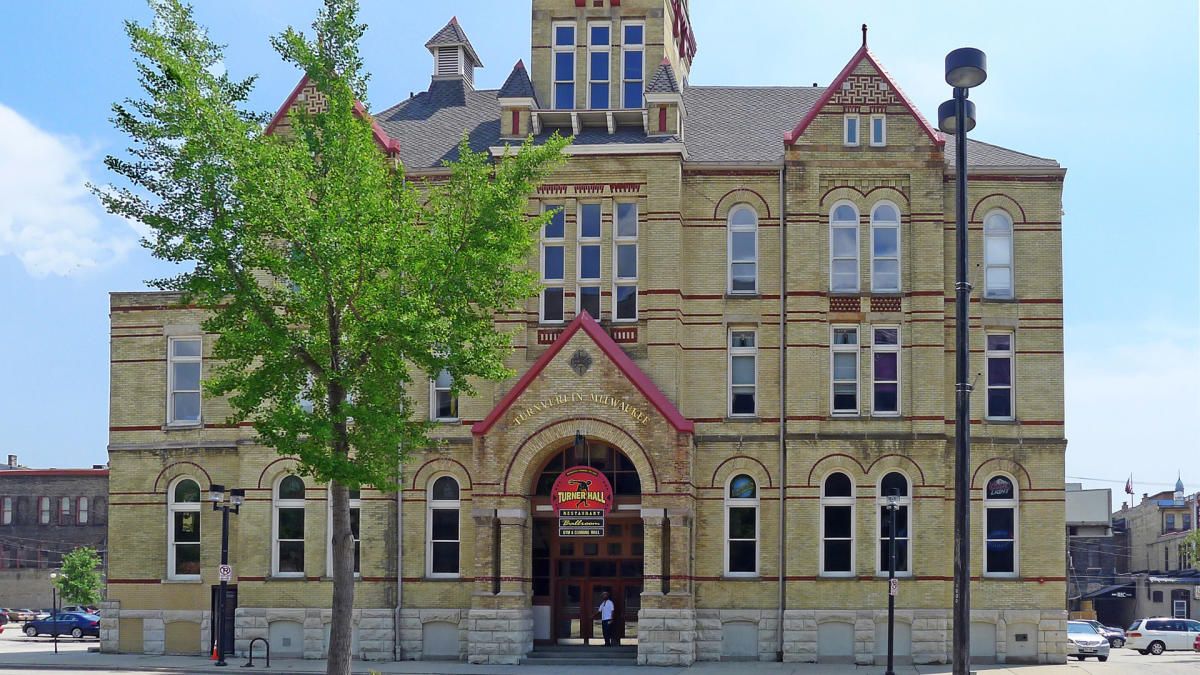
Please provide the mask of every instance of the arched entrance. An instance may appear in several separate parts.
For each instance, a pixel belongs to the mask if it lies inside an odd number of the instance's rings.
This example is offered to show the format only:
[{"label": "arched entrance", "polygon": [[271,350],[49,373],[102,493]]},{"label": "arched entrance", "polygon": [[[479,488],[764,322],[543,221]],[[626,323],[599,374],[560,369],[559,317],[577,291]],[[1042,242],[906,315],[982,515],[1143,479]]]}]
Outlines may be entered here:
[{"label": "arched entrance", "polygon": [[[619,449],[602,441],[580,439],[552,454],[535,475],[530,497],[533,520],[531,565],[535,642],[545,644],[604,645],[602,627],[597,611],[603,593],[607,592],[615,604],[612,631],[619,644],[636,644],[638,615],[643,587],[644,526],[641,517],[641,482],[634,463]],[[551,503],[551,485],[564,470],[576,466],[590,466],[604,475],[612,486],[615,498],[613,507],[606,518],[603,536],[569,536],[562,533]]]}]

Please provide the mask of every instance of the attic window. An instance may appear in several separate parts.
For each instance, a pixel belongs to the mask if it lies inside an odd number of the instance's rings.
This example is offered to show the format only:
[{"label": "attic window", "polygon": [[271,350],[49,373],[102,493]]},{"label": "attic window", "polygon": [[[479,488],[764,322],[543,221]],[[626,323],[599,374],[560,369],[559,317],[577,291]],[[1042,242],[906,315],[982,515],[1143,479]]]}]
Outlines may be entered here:
[{"label": "attic window", "polygon": [[857,146],[860,144],[859,139],[859,115],[855,114],[847,114],[844,118],[844,146]]},{"label": "attic window", "polygon": [[870,116],[870,146],[881,147],[886,145],[886,116],[881,114]]}]

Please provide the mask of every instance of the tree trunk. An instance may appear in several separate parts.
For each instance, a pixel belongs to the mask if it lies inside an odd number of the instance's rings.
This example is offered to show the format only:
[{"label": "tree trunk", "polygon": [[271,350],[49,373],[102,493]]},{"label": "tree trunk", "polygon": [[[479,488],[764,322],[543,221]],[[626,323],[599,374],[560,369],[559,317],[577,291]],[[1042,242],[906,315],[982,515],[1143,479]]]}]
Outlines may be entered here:
[{"label": "tree trunk", "polygon": [[333,598],[329,645],[327,657],[327,675],[350,675],[352,654],[352,612],[354,601],[354,542],[351,529],[349,488],[334,481],[331,486],[333,585]]}]

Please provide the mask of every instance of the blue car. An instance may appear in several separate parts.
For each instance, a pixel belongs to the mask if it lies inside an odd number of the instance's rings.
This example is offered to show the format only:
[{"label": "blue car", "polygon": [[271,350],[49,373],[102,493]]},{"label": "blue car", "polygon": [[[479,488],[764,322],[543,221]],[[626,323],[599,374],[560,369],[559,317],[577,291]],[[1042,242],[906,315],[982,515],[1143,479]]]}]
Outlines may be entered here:
[{"label": "blue car", "polygon": [[74,638],[81,638],[85,636],[99,637],[99,625],[100,617],[97,615],[78,612],[61,612],[56,615],[41,620],[29,621],[23,627],[24,634],[29,637],[36,637],[40,635],[69,635]]}]

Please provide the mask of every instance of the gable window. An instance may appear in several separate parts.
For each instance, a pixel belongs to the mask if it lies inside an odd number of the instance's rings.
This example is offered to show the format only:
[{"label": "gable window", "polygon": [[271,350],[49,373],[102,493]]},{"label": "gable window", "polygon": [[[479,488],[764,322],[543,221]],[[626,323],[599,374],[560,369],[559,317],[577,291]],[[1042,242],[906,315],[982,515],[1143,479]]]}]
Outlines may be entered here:
[{"label": "gable window", "polygon": [[460,491],[458,482],[451,476],[442,476],[433,481],[428,496],[427,520],[426,525],[428,534],[426,555],[427,565],[426,574],[430,577],[458,577],[460,568],[460,536],[459,532],[460,504]]},{"label": "gable window", "polygon": [[896,565],[895,570],[897,575],[907,575],[911,573],[910,530],[910,517],[912,501],[908,479],[901,472],[888,472],[880,482],[877,500],[879,543],[879,550],[877,574],[887,574],[889,569],[890,555],[891,514],[887,505],[887,499],[889,495],[897,496],[898,504],[895,514],[895,533]]},{"label": "gable window", "polygon": [[739,474],[729,482],[725,500],[726,532],[725,574],[729,576],[756,576],[758,572],[758,506],[759,502],[756,484],[753,478],[744,474]]},{"label": "gable window", "polygon": [[985,358],[986,362],[986,417],[990,419],[1005,420],[1014,419],[1013,372],[1013,335],[1009,333],[990,333],[985,336],[986,342]]},{"label": "gable window", "polygon": [[553,27],[553,61],[554,109],[569,110],[575,108],[575,92],[574,88],[575,74],[575,34],[576,26],[572,23],[555,23]]},{"label": "gable window", "polygon": [[608,23],[593,23],[588,25],[589,31],[588,54],[589,86],[589,109],[610,109],[610,67],[611,45],[611,27]]},{"label": "gable window", "polygon": [[859,356],[858,343],[858,328],[851,326],[834,327],[831,330],[832,414],[837,415],[858,415],[858,360]]},{"label": "gable window", "polygon": [[872,257],[871,262],[871,286],[873,292],[900,292],[900,275],[899,254],[900,250],[899,231],[900,220],[898,211],[894,205],[885,202],[876,206],[871,214]]},{"label": "gable window", "polygon": [[304,575],[305,517],[305,484],[298,476],[287,475],[276,484],[274,499],[272,574],[276,576],[290,576],[299,577]]},{"label": "gable window", "polygon": [[849,114],[844,116],[844,136],[843,141],[845,146],[859,146],[859,125],[860,119],[858,114]]},{"label": "gable window", "polygon": [[857,210],[850,204],[843,203],[834,207],[830,217],[831,229],[831,290],[836,293],[854,293],[859,291],[859,256],[858,233],[859,219]]},{"label": "gable window", "polygon": [[899,381],[900,331],[899,327],[872,327],[872,414],[878,416],[894,416],[899,414]]},{"label": "gable window", "polygon": [[755,330],[734,330],[730,332],[729,355],[729,379],[730,393],[729,415],[736,417],[756,415],[756,388],[757,372],[756,359],[757,351]]},{"label": "gable window", "polygon": [[50,497],[38,497],[38,520],[39,524],[44,525],[50,524],[52,507]]},{"label": "gable window", "polygon": [[1013,251],[1013,224],[1011,218],[1006,212],[997,210],[989,213],[984,220],[984,298],[1009,299],[1014,298]]},{"label": "gable window", "polygon": [[995,576],[1016,576],[1018,556],[1017,539],[1018,515],[1017,517],[1018,497],[1016,486],[1011,478],[1001,475],[993,476],[987,483],[984,494],[986,547],[985,552],[985,574]]},{"label": "gable window", "polygon": [[13,521],[13,497],[4,497],[0,502],[0,525],[11,525]]},{"label": "gable window", "polygon": [[[356,576],[360,574],[361,546],[361,494],[359,489],[350,489],[349,497],[351,533],[354,541],[353,566],[353,572]],[[332,496],[327,494],[329,507],[327,511],[327,532],[329,532],[326,563],[327,575],[333,576],[333,545],[332,537],[333,523]]]},{"label": "gable window", "polygon": [[168,579],[200,579],[201,520],[200,515],[201,491],[198,482],[189,478],[182,478],[177,481],[168,492]]},{"label": "gable window", "polygon": [[543,228],[540,261],[541,279],[543,286],[540,304],[540,322],[545,323],[559,323],[563,322],[565,221],[564,209],[558,205],[548,205],[544,207],[544,212],[553,212],[551,219]]},{"label": "gable window", "polygon": [[622,77],[623,107],[629,109],[639,109],[643,107],[644,73],[644,23],[624,23],[623,27],[622,44]]},{"label": "gable window", "polygon": [[580,205],[578,223],[577,287],[576,314],[586,311],[592,318],[599,320],[601,316],[601,244],[602,222],[601,205],[597,203],[585,203]]},{"label": "gable window", "polygon": [[77,499],[76,520],[76,524],[81,525],[86,525],[89,521],[89,509],[90,505],[88,497],[80,497]]},{"label": "gable window", "polygon": [[614,243],[615,258],[614,291],[614,321],[633,321],[637,319],[638,259],[638,216],[636,203],[618,204],[618,215]]},{"label": "gable window", "polygon": [[169,363],[168,368],[168,424],[199,424],[201,417],[201,365],[202,339],[198,337],[189,338],[168,338]]},{"label": "gable window", "polygon": [[756,211],[747,205],[738,205],[731,210],[728,217],[728,248],[729,274],[728,289],[730,293],[741,294],[751,294],[757,292],[757,233],[758,220]]},{"label": "gable window", "polygon": [[431,419],[435,421],[455,421],[459,418],[458,409],[458,397],[453,391],[453,379],[448,369],[444,369],[439,372],[438,376],[431,381]]},{"label": "gable window", "polygon": [[886,146],[886,116],[881,114],[876,114],[870,116],[870,145],[876,147]]},{"label": "gable window", "polygon": [[831,474],[824,480],[820,497],[821,507],[821,558],[820,573],[824,576],[852,576],[854,572],[853,529],[854,507],[854,493],[853,484],[849,476],[841,472],[836,472]]}]

